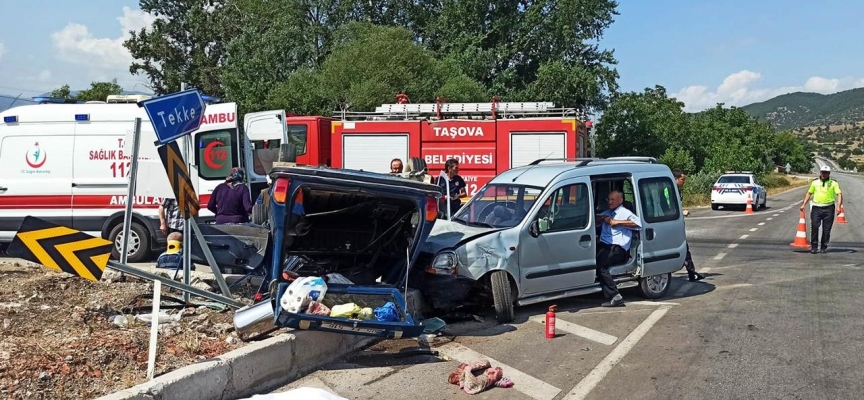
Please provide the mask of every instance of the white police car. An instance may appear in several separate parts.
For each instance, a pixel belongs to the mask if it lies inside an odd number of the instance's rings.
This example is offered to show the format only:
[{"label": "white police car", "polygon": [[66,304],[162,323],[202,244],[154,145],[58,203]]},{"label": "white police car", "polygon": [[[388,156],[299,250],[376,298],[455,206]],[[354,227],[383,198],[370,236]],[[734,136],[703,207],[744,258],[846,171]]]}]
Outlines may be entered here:
[{"label": "white police car", "polygon": [[752,172],[744,171],[729,171],[718,179],[712,187],[711,196],[711,206],[713,210],[718,210],[721,206],[725,207],[734,206],[746,206],[749,197],[752,202],[752,206],[754,210],[767,207],[767,193],[765,189],[758,181]]}]

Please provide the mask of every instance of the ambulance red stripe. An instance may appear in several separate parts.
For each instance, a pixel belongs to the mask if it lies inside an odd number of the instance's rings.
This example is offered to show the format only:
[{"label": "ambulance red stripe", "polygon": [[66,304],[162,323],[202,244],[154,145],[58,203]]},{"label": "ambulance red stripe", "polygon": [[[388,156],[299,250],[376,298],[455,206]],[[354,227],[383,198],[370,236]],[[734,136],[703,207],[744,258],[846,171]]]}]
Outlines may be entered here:
[{"label": "ambulance red stripe", "polygon": [[[119,209],[124,209],[125,205],[118,200],[126,196],[119,195],[46,195],[7,196],[0,195],[0,209]],[[148,197],[147,201],[155,204],[136,204],[132,207],[136,209],[153,209],[158,208],[159,204],[154,197]],[[205,208],[210,197],[210,193],[199,196],[201,208]],[[114,197],[116,204],[111,204]]]}]

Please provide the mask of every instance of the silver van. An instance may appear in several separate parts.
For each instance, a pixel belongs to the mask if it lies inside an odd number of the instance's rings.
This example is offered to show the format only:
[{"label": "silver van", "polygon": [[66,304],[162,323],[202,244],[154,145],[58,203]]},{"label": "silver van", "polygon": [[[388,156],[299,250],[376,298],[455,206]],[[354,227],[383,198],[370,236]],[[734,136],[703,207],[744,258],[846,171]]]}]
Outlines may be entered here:
[{"label": "silver van", "polygon": [[499,323],[510,322],[514,316],[514,304],[523,305],[602,291],[596,276],[596,251],[600,228],[595,222],[595,215],[607,210],[606,196],[614,189],[624,193],[624,206],[640,218],[642,229],[634,233],[627,261],[609,269],[619,288],[637,287],[643,296],[652,299],[664,297],[670,288],[671,273],[682,268],[686,253],[685,229],[677,185],[669,168],[651,157],[619,157],[607,159],[537,160],[526,166],[510,169],[497,176],[482,188],[448,220],[437,220],[422,249],[423,255],[417,265],[421,271],[414,275],[427,301],[435,310],[448,311],[476,302],[493,303]]}]

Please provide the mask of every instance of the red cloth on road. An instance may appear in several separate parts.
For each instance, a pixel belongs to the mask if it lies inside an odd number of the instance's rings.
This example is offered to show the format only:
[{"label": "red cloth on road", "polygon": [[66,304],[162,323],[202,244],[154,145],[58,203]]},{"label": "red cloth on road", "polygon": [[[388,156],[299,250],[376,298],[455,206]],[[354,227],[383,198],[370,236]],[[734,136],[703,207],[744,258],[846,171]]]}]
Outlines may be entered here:
[{"label": "red cloth on road", "polygon": [[[489,360],[483,360],[470,363],[461,363],[454,372],[449,375],[448,382],[457,385],[468,394],[476,394],[495,386],[507,388],[512,386],[513,382],[503,377],[503,370],[499,367],[491,367]],[[480,372],[476,376],[475,372]]]}]

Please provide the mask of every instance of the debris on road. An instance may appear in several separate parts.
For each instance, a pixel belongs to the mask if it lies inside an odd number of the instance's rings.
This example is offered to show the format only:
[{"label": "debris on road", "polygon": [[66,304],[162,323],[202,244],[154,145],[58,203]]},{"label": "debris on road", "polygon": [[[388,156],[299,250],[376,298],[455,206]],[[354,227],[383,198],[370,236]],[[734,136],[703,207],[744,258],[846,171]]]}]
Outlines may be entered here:
[{"label": "debris on road", "polygon": [[461,363],[453,373],[451,373],[448,379],[449,383],[457,385],[464,391],[469,394],[476,394],[493,387],[510,388],[514,383],[510,380],[503,377],[503,370],[499,367],[491,367],[489,360],[483,360],[470,363]]}]

